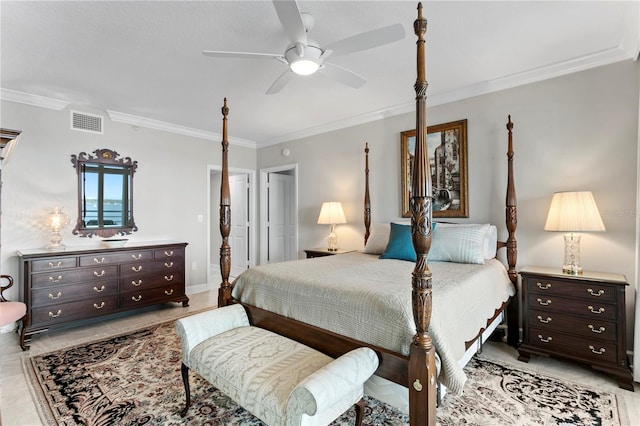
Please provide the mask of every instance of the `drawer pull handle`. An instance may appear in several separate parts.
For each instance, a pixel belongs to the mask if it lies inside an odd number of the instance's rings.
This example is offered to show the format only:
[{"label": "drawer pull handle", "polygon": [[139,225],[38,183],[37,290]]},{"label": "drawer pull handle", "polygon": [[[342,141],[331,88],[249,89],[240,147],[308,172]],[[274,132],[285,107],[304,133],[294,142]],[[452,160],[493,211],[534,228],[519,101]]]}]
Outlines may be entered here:
[{"label": "drawer pull handle", "polygon": [[593,289],[589,288],[588,287],[587,292],[591,295],[597,297],[599,297],[605,293],[605,291],[601,289],[596,292]]},{"label": "drawer pull handle", "polygon": [[169,257],[173,256],[174,253],[173,250],[169,250],[171,251],[166,251],[164,252],[165,256]]},{"label": "drawer pull handle", "polygon": [[174,279],[174,275],[173,274],[169,276],[164,276],[164,279],[169,282],[173,280]]},{"label": "drawer pull handle", "polygon": [[94,276],[99,277],[101,277],[105,275],[105,271],[103,270],[99,273],[96,271],[93,272]]},{"label": "drawer pull handle", "polygon": [[105,258],[104,257],[99,259],[98,258],[94,258],[93,260],[95,262],[93,263],[100,264],[105,262]]},{"label": "drawer pull handle", "polygon": [[588,327],[592,332],[600,334],[601,333],[605,331],[606,329],[607,328],[601,326],[597,330],[593,325],[589,324]]},{"label": "drawer pull handle", "polygon": [[165,267],[169,268],[173,267],[173,264],[175,263],[171,262],[165,262],[164,265]]},{"label": "drawer pull handle", "polygon": [[51,268],[57,268],[61,266],[63,262],[59,261],[54,264],[53,262],[49,262],[48,265]]},{"label": "drawer pull handle", "polygon": [[49,317],[54,318],[56,318],[60,316],[62,312],[62,310],[58,310],[57,313],[54,314],[53,312],[49,311]]},{"label": "drawer pull handle", "polygon": [[105,290],[105,286],[103,284],[99,289],[95,286],[93,287],[94,291],[99,292],[101,292]]},{"label": "drawer pull handle", "polygon": [[545,306],[547,306],[551,304],[552,301],[550,300],[543,301],[542,299],[538,298],[537,297],[537,301],[540,305]]},{"label": "drawer pull handle", "polygon": [[551,317],[547,317],[545,320],[542,316],[538,315],[537,318],[541,323],[545,323],[546,324],[552,321],[552,319]]},{"label": "drawer pull handle", "polygon": [[606,308],[602,307],[597,310],[592,306],[590,304],[588,307],[589,311],[595,314],[600,314],[604,312],[606,310],[604,309]]},{"label": "drawer pull handle", "polygon": [[552,341],[552,337],[545,338],[541,335],[539,333],[538,337],[542,342],[547,343],[551,342]]},{"label": "drawer pull handle", "polygon": [[142,254],[141,253],[137,255],[135,254],[133,254],[131,255],[134,260],[140,260],[142,258]]},{"label": "drawer pull handle", "polygon": [[592,353],[600,355],[604,354],[606,352],[605,348],[600,348],[599,350],[595,350],[594,346],[590,345],[589,344],[589,349],[590,349]]},{"label": "drawer pull handle", "polygon": [[54,295],[50,293],[49,296],[49,298],[53,300],[58,299],[61,297],[62,293],[60,292],[59,291],[55,297]]},{"label": "drawer pull handle", "polygon": [[169,296],[173,294],[174,290],[172,289],[168,290],[165,290],[165,295]]},{"label": "drawer pull handle", "polygon": [[56,278],[49,276],[48,278],[50,282],[56,283],[62,280],[62,276],[60,275]]},{"label": "drawer pull handle", "polygon": [[141,285],[143,281],[141,279],[136,282],[137,281],[131,281],[131,284],[135,286],[136,286],[136,287]]},{"label": "drawer pull handle", "polygon": [[137,267],[136,266],[132,266],[131,269],[135,272],[140,272],[142,269],[142,265],[141,265]]},{"label": "drawer pull handle", "polygon": [[543,290],[545,290],[551,288],[551,284],[549,283],[543,284],[539,282],[537,282],[537,287]]},{"label": "drawer pull handle", "polygon": [[103,300],[100,305],[98,305],[95,303],[93,304],[94,308],[98,309],[102,309],[105,305],[105,303]]},{"label": "drawer pull handle", "polygon": [[142,299],[142,295],[138,295],[136,298],[136,296],[132,296],[131,299],[136,302],[138,302]]}]

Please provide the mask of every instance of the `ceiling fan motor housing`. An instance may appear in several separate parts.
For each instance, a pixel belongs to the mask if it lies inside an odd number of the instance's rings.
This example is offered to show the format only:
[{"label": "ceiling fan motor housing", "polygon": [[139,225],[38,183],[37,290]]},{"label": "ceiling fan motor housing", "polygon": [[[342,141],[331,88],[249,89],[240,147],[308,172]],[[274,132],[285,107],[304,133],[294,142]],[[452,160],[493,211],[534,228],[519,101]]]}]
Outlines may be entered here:
[{"label": "ceiling fan motor housing", "polygon": [[315,41],[308,40],[309,44],[296,43],[289,46],[285,52],[285,58],[293,72],[300,75],[309,75],[317,71],[322,64],[321,58],[323,53],[322,49],[316,45]]}]

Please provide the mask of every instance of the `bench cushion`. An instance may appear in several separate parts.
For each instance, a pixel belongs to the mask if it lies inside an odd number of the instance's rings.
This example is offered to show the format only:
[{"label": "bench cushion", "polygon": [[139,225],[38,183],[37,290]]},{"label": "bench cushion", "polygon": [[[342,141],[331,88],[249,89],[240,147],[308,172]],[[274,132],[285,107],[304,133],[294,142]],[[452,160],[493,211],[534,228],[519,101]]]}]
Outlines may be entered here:
[{"label": "bench cushion", "polygon": [[288,399],[294,387],[310,375],[331,362],[332,358],[287,338],[257,327],[245,326],[232,329],[207,339],[195,346],[189,356],[190,368],[196,371],[212,384],[264,422],[270,425],[281,425],[286,423],[285,414]]}]

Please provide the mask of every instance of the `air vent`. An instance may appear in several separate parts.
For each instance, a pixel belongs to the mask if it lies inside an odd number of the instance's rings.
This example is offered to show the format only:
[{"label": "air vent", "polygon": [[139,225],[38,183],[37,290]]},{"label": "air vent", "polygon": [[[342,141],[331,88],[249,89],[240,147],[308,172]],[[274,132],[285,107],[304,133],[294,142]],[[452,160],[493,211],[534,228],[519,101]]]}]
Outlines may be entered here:
[{"label": "air vent", "polygon": [[103,134],[103,117],[98,115],[83,113],[76,111],[71,111],[71,129],[76,130],[99,134]]}]

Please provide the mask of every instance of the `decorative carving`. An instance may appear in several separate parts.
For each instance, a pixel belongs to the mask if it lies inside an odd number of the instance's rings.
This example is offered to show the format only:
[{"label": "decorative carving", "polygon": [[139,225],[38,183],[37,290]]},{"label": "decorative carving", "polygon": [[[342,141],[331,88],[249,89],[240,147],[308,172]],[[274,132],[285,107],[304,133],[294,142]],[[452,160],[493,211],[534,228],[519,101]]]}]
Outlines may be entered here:
[{"label": "decorative carving", "polygon": [[370,235],[371,213],[371,208],[369,186],[369,150],[368,143],[366,143],[365,148],[365,186],[364,209],[364,219],[365,229],[364,242],[366,246],[366,244]]},{"label": "decorative carving", "polygon": [[221,307],[231,303],[231,286],[228,279],[230,274],[231,264],[231,248],[228,241],[231,227],[231,208],[230,191],[228,173],[228,145],[227,116],[229,112],[227,105],[227,99],[224,97],[224,104],[221,110],[223,118],[222,157],[222,180],[220,196],[220,230],[222,238],[222,244],[220,250],[220,265],[222,280],[219,290],[218,299],[218,306]]}]

